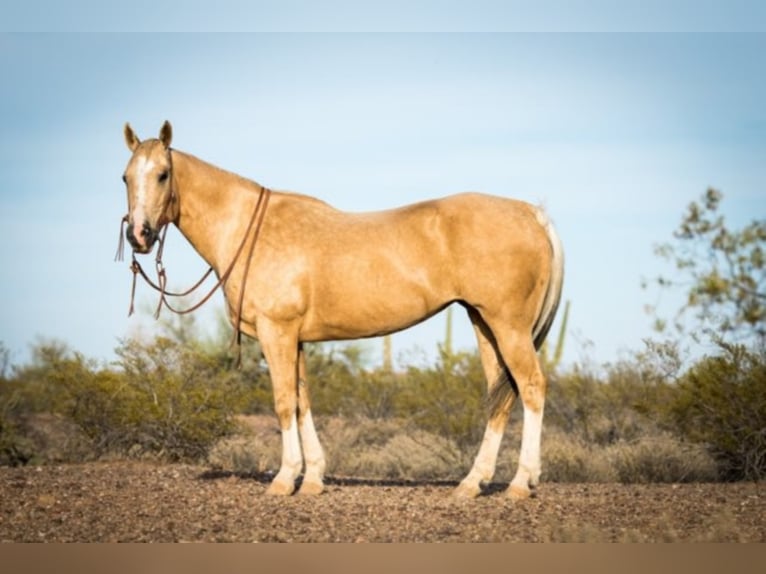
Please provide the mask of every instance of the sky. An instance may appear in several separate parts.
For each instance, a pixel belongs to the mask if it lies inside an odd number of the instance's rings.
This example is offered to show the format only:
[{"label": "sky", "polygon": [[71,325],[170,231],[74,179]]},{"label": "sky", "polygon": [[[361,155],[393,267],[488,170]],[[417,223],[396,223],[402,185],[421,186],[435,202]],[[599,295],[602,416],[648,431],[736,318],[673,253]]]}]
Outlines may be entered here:
[{"label": "sky", "polygon": [[[347,32],[294,32],[168,34],[164,33],[0,33],[0,340],[17,364],[28,359],[30,346],[43,339],[59,340],[88,357],[110,362],[120,338],[159,331],[148,311],[127,318],[131,277],[127,262],[113,262],[126,197],[121,177],[129,156],[121,131],[129,121],[141,138],[155,137],[165,118],[174,124],[173,146],[270,187],[308,193],[347,211],[378,210],[473,189],[543,205],[555,223],[567,254],[564,299],[571,302],[564,361],[613,362],[638,349],[654,331],[643,306],[657,302],[657,292],[641,290],[642,280],[669,270],[653,253],[654,245],[670,240],[686,206],[712,185],[724,193],[724,213],[733,226],[766,217],[766,33],[696,33],[707,26],[694,22],[690,33],[491,33]],[[432,359],[446,327],[443,314],[392,338],[398,364]],[[171,286],[181,288],[195,282],[207,267],[174,228],[169,234],[164,258]],[[454,313],[454,347],[471,350],[475,343],[471,327],[459,306]],[[222,300],[218,295],[197,314],[200,327],[214,331]],[[727,30],[752,26],[747,19],[710,21],[711,28]],[[679,293],[662,295],[659,307],[672,314],[683,298]],[[140,284],[136,300],[143,309],[154,306],[154,293]],[[67,21],[56,28],[55,11],[42,19],[41,29],[69,30]],[[380,361],[382,342],[365,342],[372,364]],[[305,18],[280,27],[314,29]]]}]

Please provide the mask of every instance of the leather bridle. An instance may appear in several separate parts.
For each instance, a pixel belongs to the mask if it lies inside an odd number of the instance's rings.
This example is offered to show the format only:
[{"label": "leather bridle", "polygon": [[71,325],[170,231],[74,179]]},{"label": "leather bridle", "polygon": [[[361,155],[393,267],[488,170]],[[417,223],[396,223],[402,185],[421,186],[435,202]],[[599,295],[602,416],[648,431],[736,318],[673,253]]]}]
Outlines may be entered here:
[{"label": "leather bridle", "polygon": [[[188,289],[179,293],[168,291],[166,270],[162,262],[164,244],[169,222],[164,224],[158,238],[158,246],[155,262],[157,281],[153,281],[143,269],[137,259],[135,250],[133,250],[130,268],[133,273],[129,312],[129,316],[133,314],[137,275],[141,276],[149,286],[159,292],[160,296],[154,316],[158,318],[163,306],[179,315],[185,315],[198,309],[210,299],[216,290],[228,280],[252,233],[252,238],[245,262],[239,296],[235,309],[234,326],[235,331],[234,340],[239,348],[237,365],[241,358],[241,323],[245,289],[254,250],[261,228],[271,193],[268,188],[262,187],[246,230],[242,239],[230,263],[211,290],[198,302],[186,309],[178,309],[168,301],[168,297],[186,297],[199,288],[214,270],[212,266],[205,272],[201,279]],[[124,229],[129,217],[126,213],[121,222],[120,235],[115,261],[122,261],[124,250]],[[168,207],[177,199],[172,189]]]}]

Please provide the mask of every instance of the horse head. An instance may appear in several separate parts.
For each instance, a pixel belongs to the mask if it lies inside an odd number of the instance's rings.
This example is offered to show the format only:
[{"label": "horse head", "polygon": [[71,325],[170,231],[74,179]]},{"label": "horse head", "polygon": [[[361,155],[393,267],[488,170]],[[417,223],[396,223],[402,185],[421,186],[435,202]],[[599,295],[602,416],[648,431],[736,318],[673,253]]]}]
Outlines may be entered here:
[{"label": "horse head", "polygon": [[124,130],[125,141],[132,154],[124,173],[123,180],[126,184],[128,199],[128,209],[126,239],[137,253],[146,253],[150,252],[163,226],[176,219],[178,214],[177,199],[174,193],[171,154],[172,126],[165,120],[157,139],[139,140],[130,125],[126,123]]}]

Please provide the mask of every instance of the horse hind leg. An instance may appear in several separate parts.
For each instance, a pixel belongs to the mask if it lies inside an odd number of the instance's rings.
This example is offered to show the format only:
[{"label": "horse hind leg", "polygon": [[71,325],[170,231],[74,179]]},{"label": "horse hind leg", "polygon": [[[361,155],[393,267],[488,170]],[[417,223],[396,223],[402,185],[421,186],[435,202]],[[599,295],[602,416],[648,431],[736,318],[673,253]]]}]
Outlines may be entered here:
[{"label": "horse hind leg", "polygon": [[500,355],[493,335],[486,323],[474,308],[467,309],[476,334],[478,347],[488,387],[490,413],[480,448],[471,469],[454,492],[455,496],[463,498],[474,498],[481,493],[481,484],[489,482],[494,475],[501,441],[508,421],[511,408],[515,398],[515,388],[507,378],[506,370],[500,359]]},{"label": "horse hind leg", "polygon": [[517,471],[507,491],[508,496],[516,501],[529,497],[539,481],[541,470],[541,441],[543,414],[546,389],[546,383],[529,330],[507,328],[503,330],[495,329],[498,346],[506,365],[510,371],[515,382],[523,404],[523,420],[521,448]]}]

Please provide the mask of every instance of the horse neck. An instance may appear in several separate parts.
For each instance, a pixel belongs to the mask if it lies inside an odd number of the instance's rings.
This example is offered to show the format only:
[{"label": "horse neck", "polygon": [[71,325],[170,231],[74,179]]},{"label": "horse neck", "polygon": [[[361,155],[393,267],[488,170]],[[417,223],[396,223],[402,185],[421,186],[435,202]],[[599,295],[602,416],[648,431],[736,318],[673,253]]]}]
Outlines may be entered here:
[{"label": "horse neck", "polygon": [[193,156],[173,150],[172,155],[175,191],[179,202],[179,212],[176,224],[181,232],[203,258],[219,273],[230,261],[245,233],[248,221],[242,214],[251,212],[262,187],[256,183],[220,169]]}]

